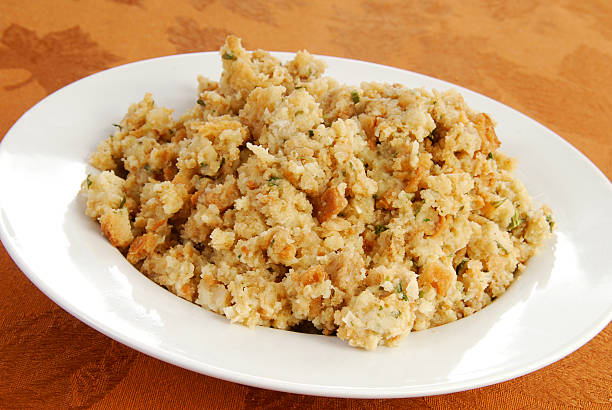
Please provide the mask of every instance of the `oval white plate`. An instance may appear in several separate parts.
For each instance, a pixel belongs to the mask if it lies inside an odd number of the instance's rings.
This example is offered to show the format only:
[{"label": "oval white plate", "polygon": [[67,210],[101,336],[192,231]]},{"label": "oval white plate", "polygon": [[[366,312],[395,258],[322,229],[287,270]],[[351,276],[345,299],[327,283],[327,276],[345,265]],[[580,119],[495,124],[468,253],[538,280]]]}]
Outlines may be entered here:
[{"label": "oval white plate", "polygon": [[[204,374],[244,384],[290,392],[343,397],[409,397],[458,391],[507,380],[546,366],[582,346],[608,324],[612,315],[612,254],[608,239],[612,228],[612,185],[584,156],[551,131],[514,110],[481,95],[426,76],[374,64],[323,56],[329,67],[328,74],[348,84],[363,81],[399,82],[410,87],[458,88],[472,108],[492,114],[504,152],[519,158],[518,173],[537,202],[550,204],[557,222],[557,233],[505,295],[479,313],[445,326],[408,335],[398,348],[380,348],[373,353],[355,349],[336,338],[260,328],[248,330],[174,296],[140,274],[103,238],[97,225],[83,214],[84,202],[77,192],[88,171],[87,159],[99,142],[108,135],[131,103],[140,100],[146,91],[152,92],[157,102],[180,113],[195,103],[197,74],[219,79],[221,64],[217,53],[200,53],[160,58],[126,65],[87,77],[52,94],[28,111],[10,130],[0,145],[0,238],[17,264],[38,288],[74,316],[107,335],[146,354]],[[290,53],[274,53],[284,61],[292,57]]]}]

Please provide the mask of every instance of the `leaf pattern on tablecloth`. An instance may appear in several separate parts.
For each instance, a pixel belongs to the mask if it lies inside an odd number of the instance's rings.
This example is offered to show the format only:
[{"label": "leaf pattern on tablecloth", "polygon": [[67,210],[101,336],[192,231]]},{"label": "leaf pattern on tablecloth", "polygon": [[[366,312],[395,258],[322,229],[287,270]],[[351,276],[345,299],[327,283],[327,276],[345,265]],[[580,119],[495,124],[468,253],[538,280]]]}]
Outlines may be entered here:
[{"label": "leaf pattern on tablecloth", "polygon": [[[24,401],[17,401],[18,396],[12,397],[12,393],[28,391],[28,403],[32,406],[42,408],[65,408],[69,407],[84,408],[91,406],[109,392],[125,377],[138,353],[116,342],[78,321],[56,307],[50,311],[25,317],[12,326],[4,328],[0,337],[0,358],[11,358],[11,367],[3,366],[4,371],[2,379],[3,393],[0,397],[0,408],[6,408]],[[64,395],[59,397],[51,392],[63,391]],[[29,367],[36,367],[36,372],[24,371]]]},{"label": "leaf pattern on tablecloth", "polygon": [[193,19],[184,17],[176,17],[177,24],[171,27],[167,30],[168,36],[168,40],[175,45],[177,52],[182,53],[218,50],[223,43],[226,36],[231,33],[223,29],[208,27],[201,28]]},{"label": "leaf pattern on tablecloth", "polygon": [[600,89],[612,90],[612,49],[610,50],[611,54],[606,54],[585,44],[581,44],[575,51],[565,56],[561,62],[559,70],[560,75],[576,84],[588,87],[593,91]]},{"label": "leaf pattern on tablecloth", "polygon": [[29,78],[19,83],[4,87],[8,90],[19,88],[35,80],[49,93],[67,84],[94,72],[102,70],[119,61],[118,57],[102,49],[91,39],[89,34],[81,30],[78,25],[67,29],[48,33],[41,38],[33,31],[16,24],[12,24],[2,32],[0,39],[0,69],[14,68],[27,70],[30,74]]},{"label": "leaf pattern on tablecloth", "polygon": [[317,398],[313,396],[290,394],[280,394],[272,396],[270,395],[268,390],[253,387],[249,387],[246,395],[244,399],[245,410],[253,410],[257,409],[276,410],[296,409],[307,408],[313,408]]},{"label": "leaf pattern on tablecloth", "polygon": [[579,16],[586,23],[594,30],[600,33],[608,39],[612,38],[612,25],[610,22],[610,17],[612,14],[612,2],[606,0],[586,1],[564,0],[561,2],[564,3],[563,7],[575,18]]},{"label": "leaf pattern on tablecloth", "polygon": [[486,1],[486,5],[494,17],[501,20],[519,18],[533,11],[538,5],[539,1],[535,0],[515,0],[511,2],[502,2],[494,0],[490,1]]},{"label": "leaf pattern on tablecloth", "polygon": [[303,1],[269,0],[251,0],[247,1],[241,0],[191,0],[194,7],[198,10],[202,11],[211,4],[218,2],[225,8],[233,12],[249,19],[255,20],[259,22],[273,25],[277,24],[275,13],[278,9],[290,10],[297,6],[301,6]]},{"label": "leaf pattern on tablecloth", "polygon": [[109,0],[116,3],[117,3],[136,6],[142,7],[142,0]]},{"label": "leaf pattern on tablecloth", "polygon": [[419,35],[423,33],[423,26],[435,26],[442,16],[450,11],[436,1],[428,2],[416,1],[406,2],[405,7],[398,7],[396,2],[389,0],[382,0],[375,2],[365,1],[355,2],[354,7],[350,9],[341,9],[337,6],[334,7],[334,13],[337,17],[327,24],[328,28],[332,34],[333,41],[346,50],[351,57],[366,59],[369,54],[390,56],[401,52],[405,38]]}]

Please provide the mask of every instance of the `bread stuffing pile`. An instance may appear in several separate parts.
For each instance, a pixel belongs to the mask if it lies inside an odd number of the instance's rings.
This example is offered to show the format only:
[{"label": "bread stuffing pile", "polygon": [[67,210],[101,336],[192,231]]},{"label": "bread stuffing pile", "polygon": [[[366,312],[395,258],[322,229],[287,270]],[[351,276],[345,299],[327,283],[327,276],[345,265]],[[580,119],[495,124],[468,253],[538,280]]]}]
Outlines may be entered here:
[{"label": "bread stuffing pile", "polygon": [[438,92],[370,81],[351,87],[323,75],[326,65],[304,50],[284,64],[264,51],[247,52],[237,37],[229,36],[219,52],[224,69],[219,82],[200,77],[193,107],[175,121],[172,110],[157,105],[150,93],[131,107],[110,137],[100,143],[89,162],[101,171],[90,174],[81,186],[87,198],[86,215],[98,221],[105,236],[144,275],[179,296],[243,325],[293,329],[306,327],[326,335],[334,335],[356,347],[373,349],[380,345],[394,346],[408,332],[437,326],[471,315],[505,292],[540,245],[552,233],[554,224],[549,208],[535,208],[523,184],[513,176],[514,160],[501,153],[491,117],[471,110],[456,91]]}]

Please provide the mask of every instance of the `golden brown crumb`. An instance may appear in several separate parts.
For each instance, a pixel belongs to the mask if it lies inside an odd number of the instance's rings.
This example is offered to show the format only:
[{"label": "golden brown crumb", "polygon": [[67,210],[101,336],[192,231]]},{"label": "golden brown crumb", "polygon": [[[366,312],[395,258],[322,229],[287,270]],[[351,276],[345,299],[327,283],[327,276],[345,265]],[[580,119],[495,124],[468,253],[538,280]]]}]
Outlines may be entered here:
[{"label": "golden brown crumb", "polygon": [[269,326],[287,330],[308,320],[325,335],[334,334],[356,347],[373,349],[380,345],[395,346],[408,332],[441,325],[476,312],[504,293],[555,225],[548,207],[536,208],[521,182],[512,175],[516,161],[502,154],[491,117],[471,110],[458,93],[408,89],[399,84],[366,83],[349,87],[322,75],[326,66],[304,50],[284,64],[264,51],[247,52],[237,37],[229,36],[220,51],[223,71],[219,82],[200,77],[195,105],[175,120],[171,110],[156,105],[150,93],[131,107],[113,136],[100,143],[90,162],[103,172],[88,176],[82,187],[87,195],[86,214],[99,222],[103,233],[142,273],[179,296],[246,326]]}]

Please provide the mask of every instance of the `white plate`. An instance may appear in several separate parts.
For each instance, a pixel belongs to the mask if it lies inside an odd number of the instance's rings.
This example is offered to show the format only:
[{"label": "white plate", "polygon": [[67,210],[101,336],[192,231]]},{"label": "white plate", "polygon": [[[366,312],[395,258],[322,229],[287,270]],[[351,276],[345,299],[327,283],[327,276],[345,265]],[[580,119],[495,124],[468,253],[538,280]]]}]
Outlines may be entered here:
[{"label": "white plate", "polygon": [[[497,129],[503,151],[519,158],[518,173],[537,202],[552,206],[558,226],[556,237],[529,263],[526,271],[503,296],[478,314],[441,327],[408,335],[398,348],[378,348],[374,353],[355,349],[336,338],[261,328],[249,330],[170,294],[139,273],[103,238],[97,225],[83,214],[84,202],[77,191],[88,170],[87,159],[98,143],[109,134],[130,105],[150,90],[158,104],[174,108],[178,114],[195,103],[197,74],[218,78],[222,67],[217,53],[200,53],[160,58],[122,66],[85,78],[52,94],[28,111],[10,130],[0,145],[0,239],[17,264],[38,288],[74,316],[112,338],[156,358],[215,377],[259,387],[306,394],[353,397],[408,397],[452,392],[487,385],[523,375],[558,360],[587,342],[609,323],[612,313],[612,250],[608,236],[612,229],[612,187],[604,175],[584,156],[551,131],[523,115],[482,95],[458,87],[473,108],[490,113],[499,123]],[[324,57],[330,67],[328,74],[343,82],[357,84],[363,80],[398,82],[408,86],[447,89],[453,85],[411,72],[369,63]],[[290,53],[274,53],[283,60],[291,58]]]}]

